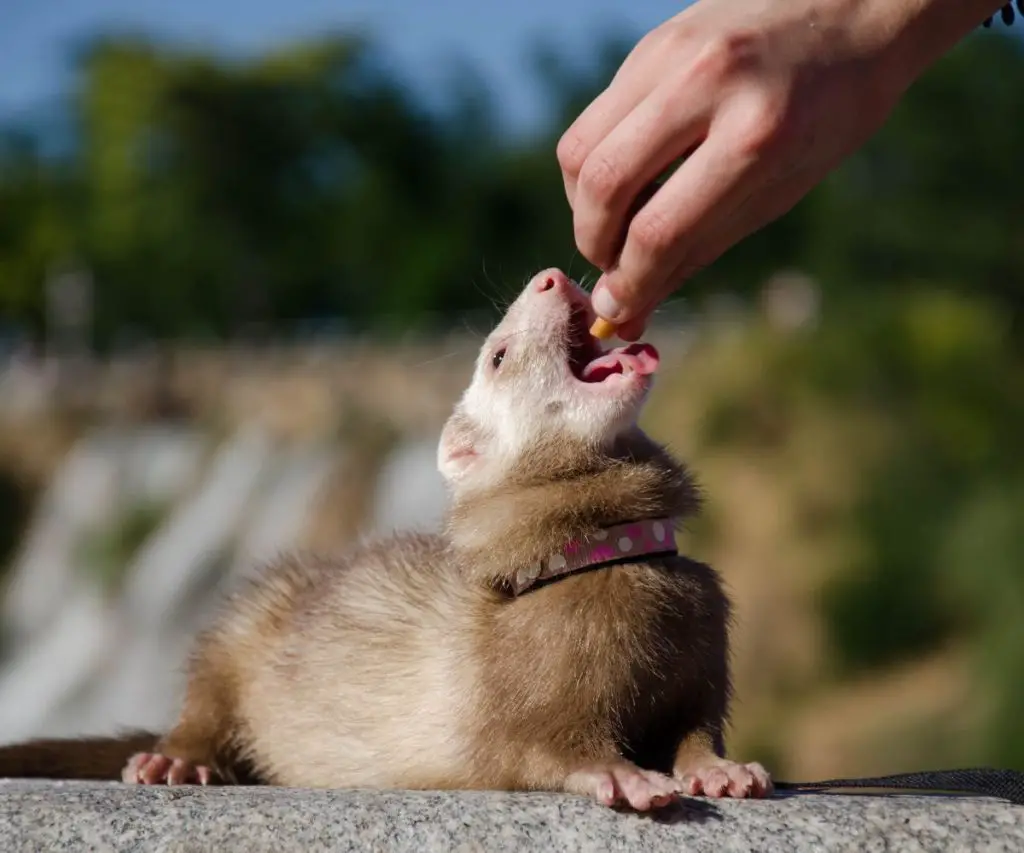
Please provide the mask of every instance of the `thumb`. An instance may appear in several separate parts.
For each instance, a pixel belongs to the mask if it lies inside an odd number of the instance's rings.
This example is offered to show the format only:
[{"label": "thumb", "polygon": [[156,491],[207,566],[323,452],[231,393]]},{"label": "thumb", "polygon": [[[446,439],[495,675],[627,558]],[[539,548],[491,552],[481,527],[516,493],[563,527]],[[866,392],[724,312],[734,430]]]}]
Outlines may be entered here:
[{"label": "thumb", "polygon": [[[635,342],[643,336],[651,320],[661,304],[667,299],[698,271],[690,265],[684,263],[658,288],[654,295],[627,320],[615,329],[615,333],[618,338],[627,342]],[[604,287],[599,281],[599,286]]]}]

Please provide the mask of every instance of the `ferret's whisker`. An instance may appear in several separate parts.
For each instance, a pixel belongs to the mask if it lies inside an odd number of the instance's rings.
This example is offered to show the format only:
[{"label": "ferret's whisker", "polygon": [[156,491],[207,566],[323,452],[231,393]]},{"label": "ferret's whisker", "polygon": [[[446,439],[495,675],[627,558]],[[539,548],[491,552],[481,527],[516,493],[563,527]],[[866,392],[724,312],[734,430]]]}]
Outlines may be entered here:
[{"label": "ferret's whisker", "polygon": [[[570,258],[567,270],[567,276],[571,279],[573,279],[572,272],[573,265],[580,255],[579,247],[575,247]],[[582,281],[581,284],[582,287]]]},{"label": "ferret's whisker", "polygon": [[471,284],[478,293],[485,298],[493,310],[494,310],[500,315],[504,314],[508,307],[500,285],[492,280],[486,268],[486,263],[483,259],[481,263],[484,281],[490,286],[490,292],[483,289],[475,279],[471,280]]},{"label": "ferret's whisker", "polygon": [[457,351],[452,351],[441,355],[430,358],[415,363],[410,367],[417,368],[421,368],[446,360],[459,356],[464,354]]}]

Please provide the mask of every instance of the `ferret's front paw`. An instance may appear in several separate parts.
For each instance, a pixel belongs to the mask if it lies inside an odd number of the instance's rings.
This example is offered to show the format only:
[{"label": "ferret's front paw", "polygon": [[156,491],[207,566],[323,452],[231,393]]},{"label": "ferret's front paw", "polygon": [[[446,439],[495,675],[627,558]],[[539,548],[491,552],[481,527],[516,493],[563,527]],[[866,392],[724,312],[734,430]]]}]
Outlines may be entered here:
[{"label": "ferret's front paw", "polygon": [[638,811],[645,811],[666,806],[676,800],[681,788],[679,782],[672,778],[656,772],[642,769],[628,762],[618,763],[588,767],[570,774],[565,783],[565,791],[592,797],[606,806],[627,805]]},{"label": "ferret's front paw", "polygon": [[688,768],[683,772],[677,771],[682,791],[691,796],[703,795],[716,798],[724,797],[741,798],[762,798],[771,794],[773,786],[769,775],[762,765],[755,762],[744,764],[721,759],[710,761],[704,764]]},{"label": "ferret's front paw", "polygon": [[138,753],[131,758],[122,772],[123,781],[130,784],[142,784],[149,785],[162,784],[173,785],[190,784],[209,785],[213,778],[212,770],[205,766],[192,764],[182,759],[174,759],[158,753]]}]

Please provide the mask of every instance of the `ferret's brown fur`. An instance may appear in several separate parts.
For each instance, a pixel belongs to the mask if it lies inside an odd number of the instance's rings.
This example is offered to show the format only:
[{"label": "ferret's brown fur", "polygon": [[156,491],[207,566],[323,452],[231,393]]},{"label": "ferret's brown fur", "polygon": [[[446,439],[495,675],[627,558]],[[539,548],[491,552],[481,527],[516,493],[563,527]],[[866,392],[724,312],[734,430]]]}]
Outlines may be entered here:
[{"label": "ferret's brown fur", "polygon": [[[646,768],[669,772],[681,761],[721,754],[730,688],[727,660],[728,603],[713,569],[680,556],[580,573],[514,598],[502,586],[518,568],[556,550],[570,537],[637,517],[688,516],[697,508],[696,492],[688,475],[638,429],[623,439],[611,456],[562,440],[535,449],[500,486],[451,507],[446,536],[408,535],[366,545],[341,558],[291,557],[272,565],[229,600],[219,620],[197,640],[184,707],[177,724],[155,747],[165,755],[212,767],[221,780],[312,787],[560,789],[573,771],[625,757]],[[50,741],[0,749],[0,775],[116,778],[129,755],[154,748],[147,735],[103,743],[106,760]]]},{"label": "ferret's brown fur", "polygon": [[158,734],[147,732],[130,732],[119,736],[86,738],[75,740],[53,739],[38,739],[0,748],[0,778],[38,778],[95,780],[100,781],[120,778],[125,764],[134,753],[153,751],[160,738]]},{"label": "ferret's brown fur", "polygon": [[[698,510],[697,490],[684,468],[635,426],[608,446],[555,434],[534,444],[497,478],[456,491],[441,535],[405,534],[362,545],[341,556],[291,555],[271,565],[228,599],[219,618],[195,642],[185,699],[177,723],[156,745],[144,735],[99,742],[39,742],[0,749],[0,776],[116,777],[131,754],[156,752],[183,765],[209,767],[215,780],[305,787],[563,790],[603,795],[602,768],[633,766],[681,778],[702,768],[722,768],[730,686],[728,647],[729,603],[714,569],[679,555],[579,572],[514,596],[509,585],[517,570],[559,551],[567,541],[615,524],[650,518],[686,519]],[[631,800],[647,802],[635,787],[646,783],[634,768]],[[459,411],[449,423],[460,429]]]}]

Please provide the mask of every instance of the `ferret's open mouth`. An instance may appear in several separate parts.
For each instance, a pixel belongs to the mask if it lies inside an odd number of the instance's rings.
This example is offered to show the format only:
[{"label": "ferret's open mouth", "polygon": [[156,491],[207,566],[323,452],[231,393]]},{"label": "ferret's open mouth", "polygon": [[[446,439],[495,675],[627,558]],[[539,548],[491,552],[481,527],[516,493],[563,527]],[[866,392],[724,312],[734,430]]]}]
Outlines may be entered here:
[{"label": "ferret's open mouth", "polygon": [[597,340],[590,335],[588,311],[578,304],[571,309],[568,332],[568,359],[570,370],[577,379],[585,383],[601,383],[611,376],[632,373],[648,376],[656,371],[659,363],[659,354],[656,348],[648,343],[633,343],[606,351],[601,348]]}]

